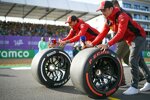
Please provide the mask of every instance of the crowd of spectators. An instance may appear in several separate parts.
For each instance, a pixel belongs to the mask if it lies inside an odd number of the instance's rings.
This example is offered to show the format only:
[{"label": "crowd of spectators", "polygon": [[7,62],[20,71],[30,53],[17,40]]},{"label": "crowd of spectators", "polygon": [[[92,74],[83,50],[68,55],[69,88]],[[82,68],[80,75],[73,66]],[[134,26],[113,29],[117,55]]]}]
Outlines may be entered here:
[{"label": "crowd of spectators", "polygon": [[57,36],[62,37],[68,34],[69,29],[70,28],[66,26],[62,26],[48,25],[38,24],[24,23],[14,22],[10,22],[0,21],[0,35],[5,35],[20,36],[42,36],[46,37]]}]

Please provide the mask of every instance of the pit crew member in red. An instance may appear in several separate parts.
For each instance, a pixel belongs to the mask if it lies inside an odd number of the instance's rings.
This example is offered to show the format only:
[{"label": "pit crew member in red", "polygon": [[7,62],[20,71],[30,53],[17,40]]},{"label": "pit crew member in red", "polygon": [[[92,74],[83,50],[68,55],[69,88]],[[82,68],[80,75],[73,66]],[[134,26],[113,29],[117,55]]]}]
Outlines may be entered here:
[{"label": "pit crew member in red", "polygon": [[[144,48],[146,41],[146,34],[143,28],[129,16],[124,12],[123,12],[118,8],[113,6],[112,2],[107,0],[103,0],[100,4],[100,5],[97,11],[101,11],[105,18],[106,18],[106,22],[104,26],[102,31],[90,45],[93,46],[97,45],[99,42],[103,40],[103,39],[108,33],[110,29],[111,28],[114,33],[116,33],[114,37],[106,44],[101,44],[97,46],[103,50],[107,49],[110,45],[111,46],[119,41],[124,40],[128,43],[130,50],[129,60],[129,64],[131,67],[132,80],[131,85],[125,92],[122,93],[125,95],[131,95],[139,93],[138,87],[139,77],[139,63],[142,58],[143,60],[143,58],[140,54]],[[150,90],[150,72],[147,66],[141,66],[144,71],[146,75],[145,76],[147,81],[144,86],[144,87],[139,90],[142,91],[146,91]],[[123,50],[122,52],[124,52]]]},{"label": "pit crew member in red", "polygon": [[71,28],[69,34],[66,36],[68,37],[66,37],[61,40],[60,41],[60,45],[65,45],[67,43],[71,43],[79,41],[81,36],[85,36],[86,37],[86,41],[93,41],[99,33],[99,31],[92,27],[88,24],[83,21],[83,20],[76,17],[77,16],[71,15],[73,16],[69,16],[67,19],[66,23],[68,23]]}]

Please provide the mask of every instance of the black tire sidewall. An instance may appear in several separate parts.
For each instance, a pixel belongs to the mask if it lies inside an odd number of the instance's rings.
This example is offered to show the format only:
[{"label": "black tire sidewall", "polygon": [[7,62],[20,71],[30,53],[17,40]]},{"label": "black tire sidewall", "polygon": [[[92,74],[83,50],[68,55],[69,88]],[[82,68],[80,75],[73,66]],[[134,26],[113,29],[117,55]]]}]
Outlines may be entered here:
[{"label": "black tire sidewall", "polygon": [[[52,48],[54,49],[45,50],[45,52],[41,55],[36,57],[39,57],[39,62],[36,63],[38,63],[37,65],[37,69],[33,69],[38,71],[34,71],[37,73],[35,73],[37,78],[38,78],[38,82],[41,83],[47,87],[51,88],[55,88],[63,86],[70,78],[70,71],[71,59],[69,55],[64,51],[60,49],[56,48]],[[55,55],[61,55],[67,58],[64,59],[67,59],[70,63],[70,65],[66,67],[68,68],[68,69],[66,73],[65,74],[64,79],[60,80],[62,81],[54,82],[53,80],[49,79],[45,72],[43,71],[45,71],[43,67],[43,65],[45,62],[43,61],[47,60],[45,59],[50,57],[52,56]]]},{"label": "black tire sidewall", "polygon": [[[119,87],[121,83],[122,77],[122,70],[123,72],[122,66],[120,62],[118,57],[117,56],[113,51],[109,50],[103,51],[98,50],[96,51],[90,55],[84,68],[83,80],[84,88],[89,97],[94,98],[105,98],[111,95],[116,92]],[[120,71],[118,73],[119,77],[118,75],[119,80],[111,90],[106,93],[102,92],[100,92],[94,88],[90,81],[89,74],[88,76],[90,69],[91,65],[92,67],[93,62],[97,60],[99,57],[103,57],[104,56],[109,56],[114,60],[117,65],[118,70]]]}]

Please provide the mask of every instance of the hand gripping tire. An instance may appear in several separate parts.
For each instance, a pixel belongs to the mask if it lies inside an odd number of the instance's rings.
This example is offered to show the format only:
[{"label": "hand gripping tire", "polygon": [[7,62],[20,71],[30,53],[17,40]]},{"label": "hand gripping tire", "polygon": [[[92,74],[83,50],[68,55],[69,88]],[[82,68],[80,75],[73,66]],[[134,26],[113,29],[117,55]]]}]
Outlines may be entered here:
[{"label": "hand gripping tire", "polygon": [[68,55],[67,53],[60,49],[56,48],[51,48],[49,49],[43,50],[37,53],[33,59],[31,65],[32,73],[35,79],[41,84],[46,86],[47,87],[52,88],[56,88],[61,86],[65,84],[70,78],[70,73],[71,59]]},{"label": "hand gripping tire", "polygon": [[82,92],[87,94],[88,96],[92,98],[97,99],[105,98],[113,94],[119,88],[122,78],[122,74],[123,72],[121,64],[118,58],[115,53],[110,50],[102,51],[100,49],[96,48],[87,48],[87,49],[80,51],[73,59],[72,64],[71,62],[70,74],[72,82],[76,88]]}]

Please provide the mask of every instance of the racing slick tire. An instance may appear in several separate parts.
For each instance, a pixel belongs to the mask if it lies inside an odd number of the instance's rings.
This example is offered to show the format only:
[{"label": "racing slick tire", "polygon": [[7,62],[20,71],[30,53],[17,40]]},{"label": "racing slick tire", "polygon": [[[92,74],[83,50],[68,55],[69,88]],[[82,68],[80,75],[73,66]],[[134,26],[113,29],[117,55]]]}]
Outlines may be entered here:
[{"label": "racing slick tire", "polygon": [[35,79],[41,84],[47,86],[45,87],[53,88],[57,88],[63,86],[70,78],[70,73],[71,59],[69,55],[64,51],[58,48],[49,48],[51,49],[46,49],[39,52],[35,55],[32,61],[31,66],[32,73]]},{"label": "racing slick tire", "polygon": [[117,91],[121,83],[122,79],[122,66],[119,59],[114,52],[110,50],[102,51],[100,49],[96,48],[88,48],[79,52],[73,59],[71,64],[70,73],[71,79],[74,86],[80,91],[87,94],[88,96],[92,98],[97,99],[105,98],[111,95]]}]

